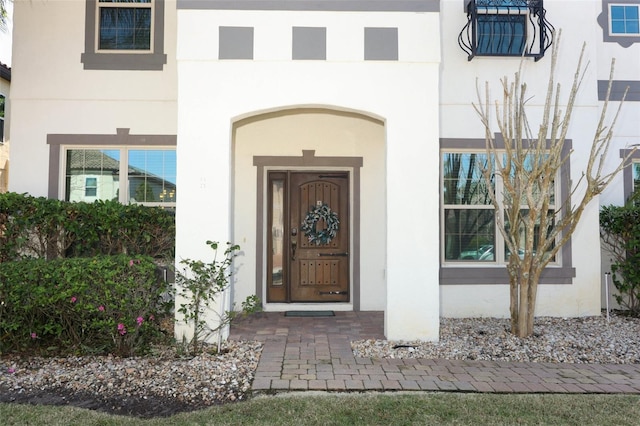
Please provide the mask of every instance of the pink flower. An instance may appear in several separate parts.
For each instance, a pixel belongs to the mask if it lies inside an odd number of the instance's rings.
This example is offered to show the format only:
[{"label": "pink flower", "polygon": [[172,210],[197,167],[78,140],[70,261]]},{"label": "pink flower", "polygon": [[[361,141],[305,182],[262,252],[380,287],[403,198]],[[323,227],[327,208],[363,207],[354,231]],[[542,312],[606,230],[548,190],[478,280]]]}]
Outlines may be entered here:
[{"label": "pink flower", "polygon": [[121,323],[119,323],[117,327],[118,331],[120,335],[125,335],[127,333],[125,325]]},{"label": "pink flower", "polygon": [[11,374],[15,373],[15,369],[11,367],[9,367],[7,371],[10,375]]},{"label": "pink flower", "polygon": [[98,309],[100,312],[104,312],[105,308],[103,305],[100,305],[98,308]]},{"label": "pink flower", "polygon": [[37,340],[37,334],[34,332],[31,333],[31,338],[35,340],[36,338]]},{"label": "pink flower", "polygon": [[140,316],[138,317],[137,317],[136,321],[139,327],[140,326],[141,326],[144,321],[144,318]]},{"label": "pink flower", "polygon": [[155,318],[153,314],[151,314],[150,316],[149,314],[149,319],[150,321],[154,321]]},{"label": "pink flower", "polygon": [[132,265],[133,267],[134,261],[134,260],[130,260],[129,263],[130,268]]},{"label": "pink flower", "polygon": [[78,299],[74,296],[72,296],[70,300],[72,302],[70,303],[75,303],[77,300]]}]

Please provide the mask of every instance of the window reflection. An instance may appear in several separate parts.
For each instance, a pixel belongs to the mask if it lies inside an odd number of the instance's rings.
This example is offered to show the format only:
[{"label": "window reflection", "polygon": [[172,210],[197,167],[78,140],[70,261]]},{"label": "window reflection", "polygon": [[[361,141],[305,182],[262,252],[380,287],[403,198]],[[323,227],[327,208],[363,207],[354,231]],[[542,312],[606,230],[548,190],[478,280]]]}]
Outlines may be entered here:
[{"label": "window reflection", "polygon": [[272,286],[283,286],[283,266],[284,244],[284,182],[283,180],[273,180],[272,183],[272,267]]}]

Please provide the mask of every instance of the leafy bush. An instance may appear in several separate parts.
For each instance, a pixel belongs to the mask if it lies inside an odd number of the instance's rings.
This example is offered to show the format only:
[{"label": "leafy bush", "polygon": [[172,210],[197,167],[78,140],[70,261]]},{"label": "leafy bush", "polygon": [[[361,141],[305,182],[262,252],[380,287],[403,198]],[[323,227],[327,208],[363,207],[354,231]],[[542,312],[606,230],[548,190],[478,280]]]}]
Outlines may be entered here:
[{"label": "leafy bush", "polygon": [[186,346],[193,355],[200,351],[202,343],[208,340],[213,334],[218,333],[218,351],[220,348],[221,330],[231,322],[233,318],[239,314],[247,314],[259,310],[261,301],[255,296],[250,296],[242,303],[240,313],[231,311],[218,314],[217,323],[214,327],[209,324],[207,313],[215,312],[211,309],[211,304],[224,294],[230,283],[232,261],[239,250],[239,246],[228,243],[222,260],[217,259],[218,249],[218,242],[207,241],[206,244],[214,251],[213,260],[208,263],[198,260],[185,259],[180,262],[185,267],[184,271],[176,271],[176,284],[179,294],[186,302],[179,305],[178,312],[182,315],[185,322],[193,325],[193,332],[191,340]]},{"label": "leafy bush", "polygon": [[611,270],[613,283],[618,292],[615,297],[619,305],[636,315],[640,314],[640,207],[631,199],[623,206],[616,206],[612,205],[603,207],[600,212],[600,222],[601,236],[604,248],[612,255],[612,262]]},{"label": "leafy bush", "polygon": [[11,351],[25,351],[43,353],[111,353],[122,356],[129,356],[144,352],[151,343],[163,337],[158,324],[165,315],[171,315],[172,302],[169,285],[160,278],[158,268],[151,257],[118,255],[54,260],[34,259],[0,263],[0,353]]},{"label": "leafy bush", "polygon": [[54,259],[72,257],[84,257],[115,254],[146,255],[158,258],[173,258],[175,242],[175,219],[173,213],[164,209],[137,205],[123,205],[116,201],[97,201],[93,203],[75,202],[68,202],[40,197],[33,197],[25,194],[7,193],[0,195],[0,262],[12,261],[27,258]]}]

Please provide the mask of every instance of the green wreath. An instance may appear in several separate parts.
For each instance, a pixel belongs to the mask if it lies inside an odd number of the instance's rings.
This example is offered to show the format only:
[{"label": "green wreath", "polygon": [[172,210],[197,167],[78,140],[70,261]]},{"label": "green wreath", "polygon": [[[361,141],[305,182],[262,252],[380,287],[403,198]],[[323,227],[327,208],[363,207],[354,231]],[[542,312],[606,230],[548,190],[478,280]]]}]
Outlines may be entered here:
[{"label": "green wreath", "polygon": [[[338,214],[330,209],[328,205],[323,203],[323,204],[313,207],[307,214],[301,225],[301,229],[306,237],[308,238],[309,242],[316,245],[327,244],[335,237],[339,228],[339,223]],[[316,229],[316,224],[322,219],[326,224],[326,228],[319,230]]]}]

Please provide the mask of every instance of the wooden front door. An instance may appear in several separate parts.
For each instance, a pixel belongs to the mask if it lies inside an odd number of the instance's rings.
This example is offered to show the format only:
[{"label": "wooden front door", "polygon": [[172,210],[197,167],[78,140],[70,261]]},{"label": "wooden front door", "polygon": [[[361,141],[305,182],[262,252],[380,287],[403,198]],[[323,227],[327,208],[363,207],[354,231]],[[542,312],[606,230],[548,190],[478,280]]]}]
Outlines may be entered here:
[{"label": "wooden front door", "polygon": [[349,288],[349,267],[350,263],[349,248],[349,174],[345,172],[313,172],[275,171],[268,174],[268,221],[271,232],[268,244],[267,302],[346,302],[350,301]]}]

